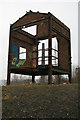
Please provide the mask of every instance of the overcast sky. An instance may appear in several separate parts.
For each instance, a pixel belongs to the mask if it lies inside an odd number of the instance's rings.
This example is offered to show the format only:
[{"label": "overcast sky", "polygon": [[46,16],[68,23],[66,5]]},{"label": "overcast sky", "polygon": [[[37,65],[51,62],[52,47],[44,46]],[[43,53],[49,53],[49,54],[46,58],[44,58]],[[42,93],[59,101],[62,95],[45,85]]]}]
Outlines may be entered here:
[{"label": "overcast sky", "polygon": [[68,1],[64,0],[64,2],[60,0],[56,1],[57,2],[50,0],[40,0],[37,2],[34,0],[34,2],[33,2],[30,0],[29,1],[29,2],[26,0],[19,1],[21,0],[0,0],[0,80],[7,79],[7,68],[8,52],[9,35],[9,32],[10,24],[14,23],[14,22],[26,13],[26,11],[32,10],[34,12],[40,11],[41,12],[46,13],[50,12],[59,19],[70,28],[71,32],[71,48],[72,60],[72,64],[74,65],[78,65],[78,0],[66,0]]}]

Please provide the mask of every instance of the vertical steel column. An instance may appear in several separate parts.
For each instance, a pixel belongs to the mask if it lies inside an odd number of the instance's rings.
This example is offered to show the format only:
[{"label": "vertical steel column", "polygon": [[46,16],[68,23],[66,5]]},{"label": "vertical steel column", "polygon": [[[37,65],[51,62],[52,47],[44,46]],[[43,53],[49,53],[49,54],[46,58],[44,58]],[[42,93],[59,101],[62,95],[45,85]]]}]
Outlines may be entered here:
[{"label": "vertical steel column", "polygon": [[32,83],[35,83],[35,75],[32,75]]},{"label": "vertical steel column", "polygon": [[7,85],[10,85],[10,71],[8,71],[7,78]]},{"label": "vertical steel column", "polygon": [[[69,58],[70,70],[70,74],[68,75],[69,79],[69,80],[70,85],[72,81],[71,80],[71,70],[72,72],[71,67],[71,40],[70,38],[69,45]],[[70,36],[70,30],[69,32],[69,38]]]},{"label": "vertical steel column", "polygon": [[48,79],[48,84],[51,84],[52,82],[52,18],[50,14],[49,21],[49,35],[48,42],[49,54],[49,61],[48,59],[49,66]]},{"label": "vertical steel column", "polygon": [[71,74],[68,75],[69,81],[70,85],[71,83]]},{"label": "vertical steel column", "polygon": [[45,63],[45,45],[46,44],[42,43],[42,64],[44,67]]},{"label": "vertical steel column", "polygon": [[8,50],[9,48],[8,53],[8,62],[7,75],[7,85],[10,85],[10,51],[11,47],[10,49],[11,45],[11,38],[12,34],[11,36],[12,32],[11,25],[10,27],[9,40],[9,46]]},{"label": "vertical steel column", "polygon": [[36,51],[37,49],[36,58],[36,67],[38,67],[38,43],[39,45],[37,38],[36,39],[36,47],[37,45]]}]

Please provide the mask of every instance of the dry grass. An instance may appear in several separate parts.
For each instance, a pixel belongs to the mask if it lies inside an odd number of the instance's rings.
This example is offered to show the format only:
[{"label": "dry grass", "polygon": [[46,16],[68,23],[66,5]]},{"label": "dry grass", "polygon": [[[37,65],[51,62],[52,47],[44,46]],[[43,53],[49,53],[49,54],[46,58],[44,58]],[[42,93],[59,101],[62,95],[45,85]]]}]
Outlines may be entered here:
[{"label": "dry grass", "polygon": [[41,84],[13,84],[15,85],[5,86],[7,87],[2,87],[2,99],[3,99],[2,103],[2,107],[3,115],[2,113],[3,118],[78,118],[78,84],[71,84],[73,85],[67,84],[63,84],[57,85],[51,84],[53,85]]}]

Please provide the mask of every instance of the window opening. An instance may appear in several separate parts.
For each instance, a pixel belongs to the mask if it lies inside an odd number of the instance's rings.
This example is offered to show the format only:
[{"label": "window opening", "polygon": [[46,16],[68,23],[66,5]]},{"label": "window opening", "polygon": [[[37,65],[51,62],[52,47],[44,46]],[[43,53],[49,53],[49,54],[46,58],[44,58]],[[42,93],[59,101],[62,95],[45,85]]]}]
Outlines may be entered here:
[{"label": "window opening", "polygon": [[23,26],[22,30],[31,34],[35,36],[36,34],[37,25],[33,25],[35,26],[32,26],[25,28],[25,26]]},{"label": "window opening", "polygon": [[20,47],[20,53],[19,51],[20,55],[19,53],[19,59],[26,59],[26,49],[22,47]]},{"label": "window opening", "polygon": [[[44,43],[44,46],[45,48],[44,49],[47,49],[47,50],[45,50],[45,56],[47,56],[45,57],[45,65],[47,65],[48,64],[48,39],[45,40],[40,40],[39,42],[40,42],[38,46],[38,57],[41,57],[41,58],[38,58],[38,65],[42,65],[42,45]],[[40,49],[41,49],[41,50]],[[40,51],[39,50],[40,50]]]},{"label": "window opening", "polygon": [[58,66],[58,42],[56,37],[54,38],[52,38],[52,49],[53,47],[52,53],[52,57],[53,55],[52,60],[52,65],[54,66]]}]

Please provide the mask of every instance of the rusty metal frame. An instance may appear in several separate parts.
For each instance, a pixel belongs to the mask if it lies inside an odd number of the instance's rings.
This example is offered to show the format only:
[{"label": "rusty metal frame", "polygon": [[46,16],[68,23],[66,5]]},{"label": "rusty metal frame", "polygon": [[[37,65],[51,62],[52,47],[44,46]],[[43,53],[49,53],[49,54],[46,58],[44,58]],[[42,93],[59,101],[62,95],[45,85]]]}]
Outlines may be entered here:
[{"label": "rusty metal frame", "polygon": [[[25,15],[10,26],[9,44],[8,61],[7,84],[8,86],[10,83],[10,73],[16,73],[21,74],[32,75],[32,83],[36,82],[35,81],[35,76],[38,75],[48,75],[48,84],[51,84],[52,82],[52,75],[68,74],[69,78],[69,82],[71,83],[71,52],[70,29],[64,24],[54,16],[50,13],[47,14],[43,13],[38,13],[40,12],[35,13],[35,14],[39,16],[39,14],[43,16],[44,16],[31,22],[29,22],[26,24],[24,24],[24,18],[24,17],[28,15],[29,16],[33,14],[33,18],[34,17],[34,12],[31,11]],[[33,49],[32,54],[36,54],[36,57],[32,57],[32,63],[34,59],[35,61],[36,59],[36,67],[26,66],[21,66],[20,68],[16,68],[13,66],[11,66],[11,62],[12,58],[11,56],[13,55],[11,52],[11,48],[14,42],[15,41],[19,41],[16,43],[20,42],[24,44],[26,44],[29,49],[34,46],[36,47],[36,50],[34,50]],[[44,58],[48,57],[48,65],[44,65],[44,67],[40,65],[38,65],[38,58],[42,58],[43,57],[38,57],[38,51],[40,51],[43,49],[38,50],[38,46],[39,42],[37,41],[41,40],[45,40],[43,39],[48,39],[48,48],[44,50],[47,51],[48,51],[48,56],[44,56]],[[23,26],[28,27],[35,25],[41,25],[41,24],[45,25],[45,21],[48,25],[47,29],[48,33],[48,34],[41,36],[34,36],[26,32],[23,32],[22,30]],[[63,39],[63,41],[67,41],[66,45],[69,46],[66,49],[67,52],[68,50],[68,54],[66,54],[66,57],[64,51],[62,52],[60,40],[62,37]],[[52,46],[52,38],[53,38],[56,37],[58,42],[58,50],[53,49]],[[53,66],[52,64],[52,60],[56,60],[54,59],[58,59],[58,66]],[[58,58],[52,55],[52,50],[58,52]],[[20,38],[19,34],[28,38],[30,40],[24,40],[22,36],[22,38]],[[21,20],[23,20],[23,21],[22,25],[18,24],[20,25],[16,25],[16,23],[19,24],[17,23]],[[38,29],[42,26],[38,26],[37,30],[36,31],[38,35]],[[63,56],[65,56],[67,60],[66,60],[60,57]],[[20,53],[20,52],[16,54],[22,54],[25,52]],[[54,20],[55,25],[54,27],[53,22]],[[63,34],[65,33],[66,30],[67,35]],[[61,61],[65,62],[63,65],[62,62]],[[16,32],[16,35],[14,35],[15,33],[13,32]],[[57,34],[53,34],[53,32],[55,33]],[[32,42],[28,41],[31,40]],[[46,18],[45,16],[43,15],[46,15]],[[46,30],[44,29],[43,29],[44,31]],[[59,30],[62,29],[62,31]],[[65,65],[66,67],[66,68],[64,67]],[[15,25],[16,27],[13,26]],[[55,27],[56,25],[56,29]],[[41,59],[40,61],[42,61]],[[62,65],[61,67],[61,63]],[[32,47],[29,47],[30,46]],[[69,69],[66,69],[67,68]]]}]

